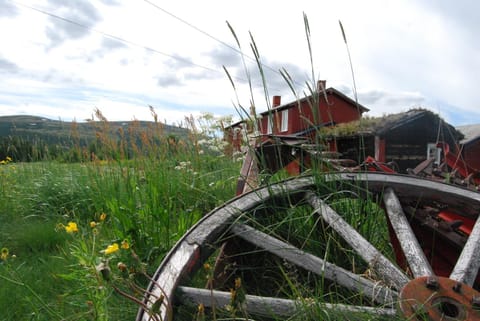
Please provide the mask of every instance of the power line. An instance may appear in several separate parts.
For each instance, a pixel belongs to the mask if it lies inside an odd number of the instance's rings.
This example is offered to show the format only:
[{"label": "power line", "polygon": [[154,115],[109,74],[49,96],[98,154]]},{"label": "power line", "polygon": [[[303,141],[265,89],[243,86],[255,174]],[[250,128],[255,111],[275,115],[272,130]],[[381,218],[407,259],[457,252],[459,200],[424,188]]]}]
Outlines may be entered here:
[{"label": "power line", "polygon": [[[254,62],[258,63],[257,59],[245,54],[239,49],[227,43],[205,31],[185,20],[170,12],[149,0],[143,0],[148,4],[170,16],[179,21],[183,23],[191,28],[216,41],[228,48],[240,54]],[[281,72],[267,65],[260,61],[261,66],[262,66],[281,76],[282,76]],[[293,82],[300,86],[300,84],[293,80]]]},{"label": "power line", "polygon": [[[19,6],[24,7],[37,12],[61,21],[63,21],[76,26],[90,31],[99,34],[104,37],[112,39],[132,46],[141,48],[145,50],[177,60],[189,65],[201,68],[211,72],[224,74],[224,70],[221,71],[217,69],[195,63],[187,59],[152,48],[118,36],[93,28],[74,20],[60,16],[51,12],[28,5],[12,0],[11,1]],[[246,55],[240,50],[211,35],[190,23],[163,9],[147,0],[143,0],[149,4],[184,23],[201,33],[217,41],[240,54],[258,63],[260,62]],[[260,64],[266,67],[272,71],[281,75],[280,72],[262,63]],[[244,82],[247,82],[247,80],[237,76],[232,76],[237,80]]]},{"label": "power line", "polygon": [[[161,11],[177,20],[178,20],[183,23],[195,30],[216,41],[220,43],[230,49],[240,54],[244,53],[240,50],[223,41],[219,39],[207,32],[199,28],[185,20],[159,6],[156,4],[148,0],[144,0],[146,3]],[[248,57],[252,60],[253,58]]]},{"label": "power line", "polygon": [[57,15],[47,11],[14,1],[13,2],[20,6],[22,6],[35,11],[59,20],[72,24],[85,29],[99,34],[105,37],[113,39],[117,41],[125,43],[131,46],[139,47],[146,50],[177,60],[190,65],[204,69],[210,71],[223,74],[223,71],[195,63],[189,60],[175,55],[169,54],[147,46],[143,45],[109,33],[90,27],[86,25],[70,19]]}]

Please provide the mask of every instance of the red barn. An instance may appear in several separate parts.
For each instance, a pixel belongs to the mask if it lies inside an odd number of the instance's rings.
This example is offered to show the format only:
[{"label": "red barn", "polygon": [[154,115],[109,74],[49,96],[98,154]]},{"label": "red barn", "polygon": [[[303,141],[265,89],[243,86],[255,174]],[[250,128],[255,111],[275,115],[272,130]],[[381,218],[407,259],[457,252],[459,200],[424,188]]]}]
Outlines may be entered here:
[{"label": "red barn", "polygon": [[325,126],[332,126],[341,123],[349,122],[360,119],[363,113],[368,111],[367,108],[359,104],[344,94],[332,87],[325,89],[326,81],[319,81],[317,87],[317,91],[311,95],[281,106],[281,96],[273,96],[272,109],[261,113],[258,120],[260,133],[264,135],[299,136],[311,136],[318,129]]}]

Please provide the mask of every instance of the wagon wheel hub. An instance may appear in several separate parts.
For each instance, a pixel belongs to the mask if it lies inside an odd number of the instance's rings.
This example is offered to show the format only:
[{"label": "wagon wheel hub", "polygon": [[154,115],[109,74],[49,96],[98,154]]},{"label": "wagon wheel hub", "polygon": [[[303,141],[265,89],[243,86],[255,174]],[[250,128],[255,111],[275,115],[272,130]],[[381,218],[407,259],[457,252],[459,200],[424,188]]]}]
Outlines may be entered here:
[{"label": "wagon wheel hub", "polygon": [[408,320],[480,320],[480,293],[469,286],[463,283],[444,277],[428,277],[427,276],[417,278],[409,282],[402,290],[400,294],[399,309]]}]

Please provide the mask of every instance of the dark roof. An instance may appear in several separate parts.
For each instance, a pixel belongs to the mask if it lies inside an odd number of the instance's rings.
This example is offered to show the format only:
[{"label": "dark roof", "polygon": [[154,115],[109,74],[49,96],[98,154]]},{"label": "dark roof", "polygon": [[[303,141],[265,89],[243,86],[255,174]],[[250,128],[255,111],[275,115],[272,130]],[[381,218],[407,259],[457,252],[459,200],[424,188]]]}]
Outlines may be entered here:
[{"label": "dark roof", "polygon": [[480,139],[480,124],[471,124],[473,125],[469,125],[457,126],[456,129],[458,130],[465,136],[463,140],[460,141],[460,143],[466,145]]},{"label": "dark roof", "polygon": [[374,132],[380,135],[384,134],[387,132],[403,126],[414,121],[423,117],[428,113],[433,114],[432,112],[426,110],[420,109],[412,109],[408,111],[400,113],[387,115],[381,118],[381,122],[377,123],[374,127]]},{"label": "dark roof", "polygon": [[447,128],[448,133],[454,141],[458,141],[464,137],[464,135],[453,127],[453,126],[444,121],[440,116],[429,110],[418,108],[401,113],[385,116],[383,121],[376,126],[375,131],[376,134],[381,136],[386,133],[425,117],[429,117],[431,119],[438,119],[438,124],[436,125],[440,130],[440,125],[442,125]]},{"label": "dark roof", "polygon": [[[342,99],[347,102],[353,106],[357,106],[361,113],[370,111],[369,110],[369,109],[359,103],[358,103],[346,95],[336,89],[332,87],[325,89],[325,91],[328,94],[334,95]],[[298,105],[298,103],[311,99],[312,95],[310,95],[305,97],[276,107],[266,111],[265,111],[259,114],[264,115],[265,115],[273,111],[281,111],[281,110],[294,107]],[[322,91],[318,93],[321,95],[325,92]]]},{"label": "dark roof", "polygon": [[416,108],[403,113],[391,114],[380,117],[368,117],[352,122],[339,124],[331,129],[333,136],[342,137],[355,136],[359,134],[366,135],[375,135],[382,136],[398,128],[400,128],[417,120],[427,117],[434,119],[438,119],[447,129],[452,138],[457,141],[463,138],[463,134],[451,125],[447,123],[436,114],[426,109]]},{"label": "dark roof", "polygon": [[236,122],[224,127],[224,129],[232,128],[235,127],[239,126],[239,125],[247,122],[247,119],[243,119],[241,120]]}]

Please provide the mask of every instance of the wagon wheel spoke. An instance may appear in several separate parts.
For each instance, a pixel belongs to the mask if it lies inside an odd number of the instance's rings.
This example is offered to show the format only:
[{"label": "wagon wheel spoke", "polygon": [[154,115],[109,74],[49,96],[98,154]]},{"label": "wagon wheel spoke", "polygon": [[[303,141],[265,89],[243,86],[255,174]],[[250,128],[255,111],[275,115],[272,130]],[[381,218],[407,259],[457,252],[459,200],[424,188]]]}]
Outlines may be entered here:
[{"label": "wagon wheel spoke", "polygon": [[404,254],[414,277],[431,276],[434,274],[430,265],[407,219],[403,210],[400,202],[393,189],[391,188],[387,188],[383,197],[387,213],[391,224],[396,236],[399,241]]},{"label": "wagon wheel spoke", "polygon": [[466,284],[472,286],[477,276],[480,265],[480,219],[477,219],[473,229],[469,237],[451,274],[449,278]]},{"label": "wagon wheel spoke", "polygon": [[[307,299],[301,300],[295,300],[270,297],[264,297],[252,295],[246,295],[245,302],[245,307],[248,313],[260,316],[279,318],[290,318],[302,312],[299,307],[303,310],[313,305],[312,301]],[[229,304],[231,299],[231,293],[223,291],[194,288],[181,286],[178,290],[180,299],[186,303],[193,303],[197,305],[201,304],[206,307],[211,308],[217,306],[225,306]],[[396,310],[392,308],[382,308],[359,306],[355,306],[340,304],[330,304],[326,303],[321,306],[323,310],[343,313],[347,314],[356,313],[363,313],[374,314],[380,316],[395,316]]]},{"label": "wagon wheel spoke", "polygon": [[318,257],[251,227],[243,224],[237,224],[232,227],[232,232],[237,236],[283,259],[304,269],[326,278],[357,293],[365,296],[379,303],[391,305],[397,297],[397,293],[393,291],[389,288],[378,284],[326,261]]},{"label": "wagon wheel spoke", "polygon": [[401,289],[409,280],[407,276],[395,265],[380,252],[352,227],[335,211],[317,196],[313,193],[308,193],[308,198],[311,205],[327,224],[335,230],[369,265],[386,283],[394,285],[397,289]]},{"label": "wagon wheel spoke", "polygon": [[[148,289],[136,321],[148,321],[153,319],[178,321],[195,319],[198,304],[202,304],[213,319],[238,318],[238,314],[232,316],[226,306],[233,302],[229,290],[237,279],[241,279],[241,289],[245,295],[240,303],[246,314],[240,319],[270,320],[313,320],[326,319],[339,320],[352,319],[352,314],[361,313],[363,319],[373,320],[400,317],[412,319],[425,317],[434,320],[479,318],[480,278],[476,276],[480,265],[480,221],[473,224],[480,214],[480,193],[420,178],[379,173],[325,173],[319,177],[307,176],[284,181],[246,193],[224,204],[206,215],[181,238],[159,266]],[[202,267],[217,261],[221,257],[225,257],[225,282],[212,282],[205,288],[207,274],[211,277],[213,273]],[[452,220],[460,220],[464,225],[460,231],[457,223],[441,226],[444,212],[454,214]],[[239,250],[224,256],[221,251],[226,243]],[[412,281],[402,269],[407,263],[412,277]]]}]

